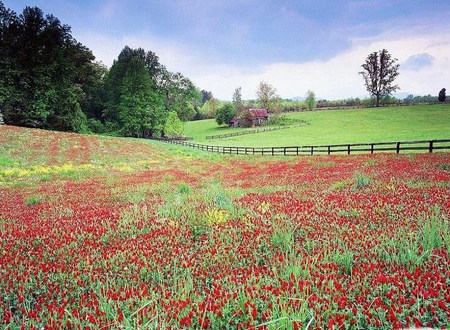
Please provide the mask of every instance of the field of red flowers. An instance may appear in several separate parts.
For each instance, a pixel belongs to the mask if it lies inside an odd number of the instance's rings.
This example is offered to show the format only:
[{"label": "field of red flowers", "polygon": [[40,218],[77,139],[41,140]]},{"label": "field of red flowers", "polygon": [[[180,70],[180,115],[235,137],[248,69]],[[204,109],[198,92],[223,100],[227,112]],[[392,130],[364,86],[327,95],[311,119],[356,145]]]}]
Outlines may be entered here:
[{"label": "field of red flowers", "polygon": [[450,322],[450,153],[399,155],[391,154],[277,158],[214,155],[148,141],[68,134],[4,126],[0,126],[0,327],[8,329],[206,328],[217,329],[348,329],[431,327],[446,328]]}]

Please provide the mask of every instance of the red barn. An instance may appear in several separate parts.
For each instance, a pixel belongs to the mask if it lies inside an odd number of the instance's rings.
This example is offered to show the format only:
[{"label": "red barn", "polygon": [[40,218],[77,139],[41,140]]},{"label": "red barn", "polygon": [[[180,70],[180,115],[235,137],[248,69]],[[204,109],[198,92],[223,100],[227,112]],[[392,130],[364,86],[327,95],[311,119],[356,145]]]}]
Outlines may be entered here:
[{"label": "red barn", "polygon": [[[248,109],[249,114],[249,118],[251,122],[251,126],[258,126],[268,121],[269,115],[267,111],[267,109]],[[238,117],[234,117],[229,123],[229,126],[232,126],[237,127],[242,126],[240,122]]]}]

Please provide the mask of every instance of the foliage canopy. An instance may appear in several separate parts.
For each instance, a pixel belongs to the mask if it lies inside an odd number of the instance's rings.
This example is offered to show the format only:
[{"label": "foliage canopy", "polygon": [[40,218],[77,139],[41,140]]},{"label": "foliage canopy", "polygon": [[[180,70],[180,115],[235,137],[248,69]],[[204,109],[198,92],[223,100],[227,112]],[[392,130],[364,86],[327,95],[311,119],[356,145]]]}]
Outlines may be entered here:
[{"label": "foliage canopy", "polygon": [[391,54],[385,49],[369,54],[365,62],[362,66],[364,71],[359,72],[364,78],[366,89],[376,100],[376,107],[380,106],[380,100],[384,97],[401,88],[399,86],[392,84],[399,74],[399,64],[396,64],[397,60],[396,58],[392,58]]},{"label": "foliage canopy", "polygon": [[160,63],[157,54],[140,48],[135,49],[125,46],[109,70],[103,64],[94,62],[95,58],[91,51],[73,38],[70,27],[63,24],[53,15],[45,15],[42,10],[36,7],[26,7],[20,15],[9,9],[0,0],[0,108],[5,124],[78,132],[90,131],[140,137],[163,134],[163,129],[168,113],[174,111],[181,120],[185,121],[193,118],[199,111],[202,101],[202,94],[191,80],[179,73],[171,73]]},{"label": "foliage canopy", "polygon": [[216,117],[216,121],[218,125],[228,124],[232,118],[233,119],[236,115],[236,110],[232,103],[227,102],[218,108]]},{"label": "foliage canopy", "polygon": [[266,109],[271,112],[275,112],[278,108],[279,97],[275,88],[271,85],[263,81],[261,81],[259,85],[256,94],[257,92],[257,100],[259,104],[261,107]]},{"label": "foliage canopy", "polygon": [[83,131],[86,126],[86,117],[81,108],[85,101],[91,97],[92,91],[92,79],[97,69],[96,65],[92,62],[95,58],[91,51],[78,42],[72,37],[70,27],[61,23],[54,15],[44,15],[43,11],[36,7],[26,7],[20,15],[8,9],[0,2],[0,72],[0,107],[3,112],[5,123],[32,127],[60,130]]}]

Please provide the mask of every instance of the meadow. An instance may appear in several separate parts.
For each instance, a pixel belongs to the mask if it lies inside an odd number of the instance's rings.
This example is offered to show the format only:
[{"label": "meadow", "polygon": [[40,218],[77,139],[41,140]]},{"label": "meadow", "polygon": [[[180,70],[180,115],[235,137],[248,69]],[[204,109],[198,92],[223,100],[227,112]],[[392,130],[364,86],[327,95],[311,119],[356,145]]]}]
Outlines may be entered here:
[{"label": "meadow", "polygon": [[[450,321],[450,153],[400,155],[392,154],[298,157],[252,157],[212,154],[146,140],[93,136],[0,126],[0,327],[7,329],[167,329],[344,329],[382,329],[418,327],[447,328]],[[313,123],[322,113],[294,114]],[[430,107],[430,114],[444,109]],[[364,116],[363,112],[355,112],[353,117]],[[411,136],[416,129],[405,130]]]},{"label": "meadow", "polygon": [[307,112],[288,113],[284,114],[294,126],[297,120],[298,126],[277,131],[209,140],[205,136],[223,134],[245,130],[245,128],[229,128],[225,126],[218,126],[214,120],[204,120],[185,123],[185,134],[196,142],[224,146],[263,147],[290,146],[321,145],[349,143],[391,142],[439,139],[447,139],[450,135],[450,104],[438,104],[436,105],[423,105],[357,109],[339,110],[332,111],[322,110]]}]

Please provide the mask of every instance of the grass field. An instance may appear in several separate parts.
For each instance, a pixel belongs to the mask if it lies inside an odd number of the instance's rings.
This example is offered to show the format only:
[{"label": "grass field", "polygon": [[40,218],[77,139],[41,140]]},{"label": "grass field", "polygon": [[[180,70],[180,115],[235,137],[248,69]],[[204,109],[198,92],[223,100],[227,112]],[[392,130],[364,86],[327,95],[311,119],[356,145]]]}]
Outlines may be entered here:
[{"label": "grass field", "polygon": [[219,127],[214,120],[207,120],[185,123],[185,135],[194,138],[195,142],[204,143],[212,145],[260,147],[285,146],[320,145],[347,143],[390,142],[415,140],[444,139],[450,138],[450,105],[425,105],[379,108],[305,112],[285,114],[287,117],[306,121],[307,125],[276,131],[238,136],[220,139],[206,140],[206,136],[234,132],[245,129],[230,129],[226,127]]},{"label": "grass field", "polygon": [[351,155],[276,158],[256,156],[248,157],[206,153],[153,141],[70,134],[0,125],[0,328],[5,329],[365,329],[447,328],[450,323],[450,153]]}]

